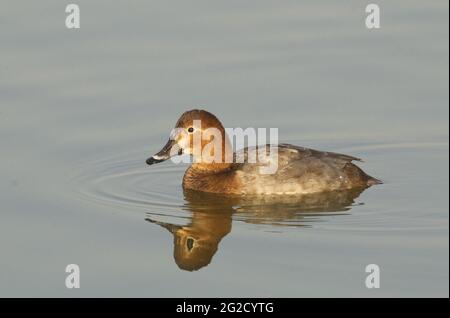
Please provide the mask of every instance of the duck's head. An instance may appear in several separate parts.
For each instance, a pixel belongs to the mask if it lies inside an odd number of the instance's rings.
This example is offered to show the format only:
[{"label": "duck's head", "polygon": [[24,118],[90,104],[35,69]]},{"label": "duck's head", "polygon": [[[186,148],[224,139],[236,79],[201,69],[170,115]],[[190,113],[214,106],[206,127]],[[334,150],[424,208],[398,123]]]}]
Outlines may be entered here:
[{"label": "duck's head", "polygon": [[147,159],[146,163],[150,165],[164,161],[174,156],[184,154],[189,154],[193,156],[195,162],[199,163],[204,162],[206,156],[211,161],[208,163],[220,163],[225,162],[225,156],[229,154],[229,142],[222,124],[213,114],[204,110],[194,109],[183,113],[176,123],[170,134],[170,138],[166,144],[158,153]]}]

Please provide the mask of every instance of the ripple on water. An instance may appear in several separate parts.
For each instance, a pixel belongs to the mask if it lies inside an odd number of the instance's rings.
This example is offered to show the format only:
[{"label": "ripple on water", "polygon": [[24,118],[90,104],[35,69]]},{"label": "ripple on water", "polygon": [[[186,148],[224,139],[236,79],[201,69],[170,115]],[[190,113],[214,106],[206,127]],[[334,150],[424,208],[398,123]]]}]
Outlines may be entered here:
[{"label": "ripple on water", "polygon": [[182,177],[185,167],[178,165],[162,164],[156,165],[150,169],[145,164],[143,160],[131,153],[129,153],[85,163],[81,173],[72,179],[76,186],[77,192],[83,200],[109,206],[121,207],[129,211],[139,211],[147,212],[149,209],[156,208],[163,211],[179,210],[183,203],[183,198],[181,194],[181,187],[177,182]]},{"label": "ripple on water", "polygon": [[[382,230],[442,229],[441,222],[430,219],[417,223],[409,221],[404,223],[405,215],[397,210],[390,197],[384,196],[390,202],[381,202],[383,195],[375,196],[365,196],[375,201],[363,203],[359,193],[345,193],[330,197],[320,196],[299,201],[290,199],[286,200],[263,198],[242,200],[217,196],[183,194],[181,180],[187,165],[176,165],[169,162],[155,165],[150,168],[145,165],[142,155],[145,151],[121,154],[90,162],[84,163],[80,174],[73,179],[76,185],[77,193],[85,200],[108,206],[121,207],[128,211],[138,211],[157,217],[173,217],[184,220],[208,213],[215,213],[221,216],[229,212],[234,220],[256,224],[290,226],[307,226],[311,224],[331,220],[325,216],[347,216],[339,219],[339,222],[329,222],[321,223],[321,228],[331,228],[339,230]],[[395,144],[373,144],[362,146],[341,148],[340,151],[358,155],[373,162],[382,156],[384,160],[395,160],[399,151],[407,149],[414,152],[448,149],[448,143],[397,143]],[[390,179],[387,185],[377,186],[378,193],[397,181]],[[362,213],[349,212],[356,207],[362,207]]]}]

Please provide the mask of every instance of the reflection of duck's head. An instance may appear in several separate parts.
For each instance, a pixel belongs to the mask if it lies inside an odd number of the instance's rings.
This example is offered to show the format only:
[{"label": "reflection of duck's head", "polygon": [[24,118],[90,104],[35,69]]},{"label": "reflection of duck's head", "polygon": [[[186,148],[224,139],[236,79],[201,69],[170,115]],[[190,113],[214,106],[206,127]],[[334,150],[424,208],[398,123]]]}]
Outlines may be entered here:
[{"label": "reflection of duck's head", "polygon": [[189,226],[182,227],[174,233],[174,257],[176,262],[180,268],[191,271],[196,270],[209,264],[213,256],[217,251],[218,245],[222,238],[230,232],[231,228],[231,214],[213,215],[208,215],[208,213],[197,213]]},{"label": "reflection of duck's head", "polygon": [[189,190],[184,191],[186,201],[185,209],[192,213],[191,222],[184,226],[161,222],[148,218],[146,220],[164,227],[174,235],[174,259],[180,269],[194,271],[208,265],[217,251],[220,242],[231,230],[233,214],[241,215],[240,219],[248,223],[262,223],[276,225],[292,225],[303,226],[305,222],[305,215],[324,215],[329,212],[341,212],[349,210],[354,201],[364,189],[355,189],[348,191],[330,192],[304,196],[286,196],[245,198],[224,196]]},{"label": "reflection of duck's head", "polygon": [[192,218],[190,223],[184,226],[176,225],[155,221],[147,217],[147,221],[158,224],[171,232],[174,238],[174,259],[180,269],[194,271],[206,266],[210,263],[212,258],[217,251],[218,245],[222,238],[231,231],[231,215],[232,211],[230,208],[209,210],[209,211],[204,210],[194,204],[194,206],[187,204],[187,208],[193,212]]}]

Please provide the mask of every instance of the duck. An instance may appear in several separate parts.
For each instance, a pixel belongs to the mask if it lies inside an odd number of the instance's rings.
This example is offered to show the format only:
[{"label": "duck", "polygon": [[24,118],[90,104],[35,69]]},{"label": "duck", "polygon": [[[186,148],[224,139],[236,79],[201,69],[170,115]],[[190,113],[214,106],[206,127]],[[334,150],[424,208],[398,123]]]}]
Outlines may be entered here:
[{"label": "duck", "polygon": [[[382,183],[382,181],[367,174],[353,162],[362,162],[360,158],[340,153],[317,150],[285,143],[277,144],[269,144],[246,147],[234,152],[230,139],[221,121],[213,114],[205,110],[193,109],[183,113],[176,123],[170,134],[170,138],[161,150],[146,160],[147,165],[153,165],[187,153],[193,161],[184,174],[182,182],[183,189],[234,196],[257,195],[300,195],[363,188]],[[262,152],[276,154],[265,160],[260,160],[260,155],[256,162],[249,160],[254,154]],[[270,173],[262,170],[276,160],[276,170]]]}]

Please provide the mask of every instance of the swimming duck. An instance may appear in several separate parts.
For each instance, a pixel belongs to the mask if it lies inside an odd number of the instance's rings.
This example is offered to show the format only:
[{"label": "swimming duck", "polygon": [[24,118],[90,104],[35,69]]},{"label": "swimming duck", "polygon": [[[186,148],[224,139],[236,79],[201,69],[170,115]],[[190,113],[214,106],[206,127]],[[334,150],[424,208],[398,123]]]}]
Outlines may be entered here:
[{"label": "swimming duck", "polygon": [[[192,155],[194,161],[186,171],[182,183],[184,189],[231,195],[286,195],[307,194],[357,188],[365,188],[382,182],[368,175],[352,162],[362,160],[348,155],[331,152],[325,152],[289,144],[267,145],[265,151],[269,152],[275,150],[277,163],[277,170],[273,173],[261,173],[261,166],[267,166],[268,162],[245,162],[251,153],[260,151],[264,146],[245,148],[233,153],[231,144],[224,127],[217,117],[211,113],[204,110],[195,109],[183,113],[177,122],[166,145],[158,153],[147,159],[146,163],[150,165],[164,161],[176,155],[187,154]],[[210,147],[213,139],[220,139],[220,147]],[[212,130],[220,133],[211,137],[211,133],[205,136],[205,132]],[[206,151],[213,160],[202,160]],[[202,149],[196,150],[196,143]]]}]

